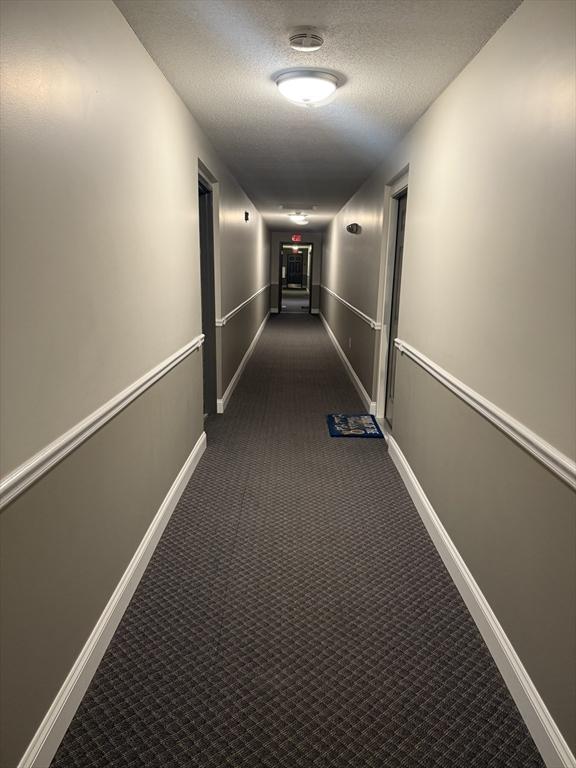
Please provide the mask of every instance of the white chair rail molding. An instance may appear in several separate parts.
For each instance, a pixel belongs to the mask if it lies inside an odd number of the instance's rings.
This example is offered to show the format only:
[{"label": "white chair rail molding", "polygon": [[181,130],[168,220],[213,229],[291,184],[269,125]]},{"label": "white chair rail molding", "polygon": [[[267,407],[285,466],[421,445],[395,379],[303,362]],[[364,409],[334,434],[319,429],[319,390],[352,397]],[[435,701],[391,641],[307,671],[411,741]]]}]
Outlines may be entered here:
[{"label": "white chair rail molding", "polygon": [[155,383],[186,358],[201,347],[204,341],[204,334],[199,334],[180,349],[145,374],[84,419],[4,477],[0,483],[0,509],[2,509],[69,454]]},{"label": "white chair rail molding", "polygon": [[576,490],[576,463],[517,420],[428,358],[404,340],[396,338],[394,342],[400,353],[406,355],[432,376],[525,449],[552,472]]},{"label": "white chair rail molding", "polygon": [[363,320],[374,330],[382,330],[382,324],[378,321],[372,318],[340,296],[326,285],[321,285],[322,290],[323,289],[353,312]]}]

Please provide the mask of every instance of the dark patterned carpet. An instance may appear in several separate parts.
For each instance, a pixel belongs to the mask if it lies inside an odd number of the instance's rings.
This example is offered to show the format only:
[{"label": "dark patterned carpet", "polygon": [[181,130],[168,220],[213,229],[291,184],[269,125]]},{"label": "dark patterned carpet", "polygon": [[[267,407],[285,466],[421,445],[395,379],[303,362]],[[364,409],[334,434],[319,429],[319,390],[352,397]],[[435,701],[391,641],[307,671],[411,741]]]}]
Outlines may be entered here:
[{"label": "dark patterned carpet", "polygon": [[383,440],[335,440],[328,436],[325,415],[332,412],[357,412],[363,408],[317,317],[280,315],[271,319],[224,416],[212,418],[208,426],[208,450],[189,484],[115,636],[52,764],[53,768],[259,768],[361,768],[542,768],[543,764],[485,646],[427,534],[387,453]]},{"label": "dark patterned carpet", "polygon": [[282,312],[289,313],[305,313],[309,312],[310,302],[310,295],[307,290],[291,289],[282,289],[281,306]]}]

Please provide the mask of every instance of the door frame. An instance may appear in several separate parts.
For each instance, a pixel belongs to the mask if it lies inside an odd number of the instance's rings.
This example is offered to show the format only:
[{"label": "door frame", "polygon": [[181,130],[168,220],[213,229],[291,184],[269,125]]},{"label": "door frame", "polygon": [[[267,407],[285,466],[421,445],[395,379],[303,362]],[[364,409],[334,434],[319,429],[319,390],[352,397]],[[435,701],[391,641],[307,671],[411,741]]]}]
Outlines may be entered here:
[{"label": "door frame", "polygon": [[381,324],[379,352],[377,362],[378,368],[376,406],[376,417],[387,432],[391,429],[385,419],[390,324],[391,320],[395,261],[398,209],[398,199],[408,192],[409,182],[409,167],[407,166],[385,186],[384,207],[387,219],[387,234],[384,241],[381,257],[379,296],[379,319]]},{"label": "door frame", "polygon": [[[394,266],[392,278],[392,294],[388,346],[386,382],[385,390],[384,419],[390,428],[393,429],[393,410],[398,351],[395,346],[395,337],[398,331],[404,248],[404,243],[406,228],[406,217],[408,197],[408,190],[406,189],[395,198],[397,203],[396,234],[394,260]],[[399,224],[403,228],[399,232]]]},{"label": "door frame", "polygon": [[[215,320],[217,315],[217,301],[218,297],[216,259],[216,209],[215,183],[210,180],[199,164],[197,181],[198,185],[198,231],[200,282],[200,297],[202,330],[205,336],[202,352],[203,373],[202,377],[203,393],[203,415],[211,415],[217,413],[217,404],[219,384],[218,345]],[[208,406],[205,389],[206,383],[206,368],[209,362],[213,379]],[[211,300],[207,308],[206,303],[207,290],[205,284],[206,275],[203,271],[203,261],[209,268],[209,282],[213,283],[207,287],[212,295],[208,294]],[[205,233],[206,239],[204,256],[202,248],[202,221],[204,216],[204,224],[208,226]],[[202,212],[202,200],[204,196],[208,197],[206,211]],[[200,193],[201,187],[205,190],[205,196]],[[207,309],[208,316],[204,317]]]},{"label": "door frame", "polygon": [[312,296],[312,278],[313,270],[314,244],[310,242],[296,243],[285,241],[281,241],[279,245],[278,262],[278,314],[282,313],[282,251],[284,247],[289,247],[293,248],[296,244],[299,247],[306,247],[310,249],[309,253],[308,276],[308,292],[309,296],[308,307],[308,314],[311,314]]}]

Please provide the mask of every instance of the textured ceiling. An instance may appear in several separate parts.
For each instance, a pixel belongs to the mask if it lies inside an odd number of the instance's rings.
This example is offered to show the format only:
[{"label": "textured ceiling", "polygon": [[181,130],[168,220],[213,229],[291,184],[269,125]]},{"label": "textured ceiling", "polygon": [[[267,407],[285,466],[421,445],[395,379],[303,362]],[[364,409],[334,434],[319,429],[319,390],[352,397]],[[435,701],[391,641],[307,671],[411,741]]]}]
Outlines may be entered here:
[{"label": "textured ceiling", "polygon": [[[520,0],[115,0],[118,7],[271,226],[288,223],[280,205],[317,206],[309,221],[313,227],[324,225],[384,157],[392,144],[406,131],[519,5]],[[346,81],[329,104],[316,108],[301,108],[286,101],[279,93],[271,77],[279,70],[298,65],[323,67],[342,74]],[[315,25],[325,33],[325,45],[317,52],[302,54],[288,48],[288,31],[299,25]]]}]

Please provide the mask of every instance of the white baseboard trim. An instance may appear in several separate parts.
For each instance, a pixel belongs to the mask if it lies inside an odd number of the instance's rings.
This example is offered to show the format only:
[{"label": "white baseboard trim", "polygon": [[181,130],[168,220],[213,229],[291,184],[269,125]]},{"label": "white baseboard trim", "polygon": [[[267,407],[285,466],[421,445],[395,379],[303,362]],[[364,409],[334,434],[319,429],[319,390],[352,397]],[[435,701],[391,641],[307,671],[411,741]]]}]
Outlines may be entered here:
[{"label": "white baseboard trim", "polygon": [[19,763],[17,768],[46,768],[50,763],[80,703],[145,570],[178,501],[206,448],[206,435],[203,431],[167,494],[84,646]]},{"label": "white baseboard trim", "polygon": [[238,382],[248,361],[251,356],[269,318],[270,311],[269,313],[268,311],[261,325],[255,335],[240,364],[228,386],[222,398],[217,399],[217,414],[223,414]]},{"label": "white baseboard trim", "polygon": [[335,348],[343,363],[345,368],[365,405],[369,413],[373,415],[376,413],[376,403],[371,400],[363,385],[347,357],[341,347],[337,339],[325,318],[323,314],[319,312],[323,324]]},{"label": "white baseboard trim", "polygon": [[441,522],[403,453],[392,436],[387,435],[390,456],[399,472],[427,530],[477,626],[548,768],[576,768],[576,760],[496,616]]}]

